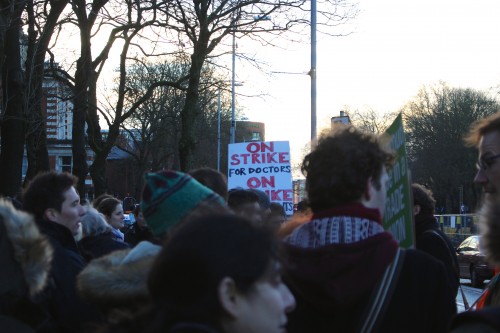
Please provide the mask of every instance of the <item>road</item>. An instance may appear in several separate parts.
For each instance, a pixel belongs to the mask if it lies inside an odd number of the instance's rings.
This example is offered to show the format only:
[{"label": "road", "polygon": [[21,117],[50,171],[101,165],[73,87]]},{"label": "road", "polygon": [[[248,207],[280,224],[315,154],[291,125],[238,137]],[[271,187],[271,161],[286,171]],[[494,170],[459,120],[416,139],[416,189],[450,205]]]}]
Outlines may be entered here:
[{"label": "road", "polygon": [[[473,305],[473,304],[477,299],[479,297],[483,290],[482,289],[474,288],[470,286],[470,280],[466,279],[461,279],[461,281],[462,289],[467,300],[469,306]],[[464,311],[465,309],[463,298],[459,288],[459,291],[456,299],[457,307],[457,311],[460,312]],[[488,282],[490,281],[486,281],[486,283]]]}]

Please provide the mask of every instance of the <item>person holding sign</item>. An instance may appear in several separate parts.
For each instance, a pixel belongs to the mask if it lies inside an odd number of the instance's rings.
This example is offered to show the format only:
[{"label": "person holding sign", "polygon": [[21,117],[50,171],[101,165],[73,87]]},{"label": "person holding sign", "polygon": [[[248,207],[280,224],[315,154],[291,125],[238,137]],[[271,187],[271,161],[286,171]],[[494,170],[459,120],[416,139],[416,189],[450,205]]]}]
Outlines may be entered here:
[{"label": "person holding sign", "polygon": [[302,171],[305,175],[308,198],[313,215],[310,221],[299,226],[283,239],[288,260],[285,268],[286,280],[296,298],[297,308],[289,317],[288,332],[444,332],[456,312],[455,296],[448,284],[444,265],[425,253],[415,250],[402,250],[393,236],[382,227],[382,217],[386,203],[387,170],[393,165],[394,154],[388,150],[383,138],[362,131],[352,126],[336,125],[332,131],[322,135],[313,151],[306,156],[302,164]]}]

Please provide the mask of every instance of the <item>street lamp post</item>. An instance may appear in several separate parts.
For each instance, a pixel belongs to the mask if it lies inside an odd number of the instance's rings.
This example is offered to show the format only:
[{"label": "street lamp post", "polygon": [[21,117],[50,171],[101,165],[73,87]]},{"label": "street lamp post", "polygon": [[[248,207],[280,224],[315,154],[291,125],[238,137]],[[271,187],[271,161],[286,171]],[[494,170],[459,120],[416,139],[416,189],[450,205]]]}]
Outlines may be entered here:
[{"label": "street lamp post", "polygon": [[221,136],[221,88],[219,84],[218,91],[218,109],[217,113],[218,123],[217,142],[217,171],[220,171],[220,156]]},{"label": "street lamp post", "polygon": [[230,137],[230,143],[235,143],[235,132],[236,128],[235,111],[235,66],[236,50],[235,32],[233,28],[232,45],[232,74],[231,87],[232,91],[231,110],[231,116]]},{"label": "street lamp post", "polygon": [[311,0],[311,67],[310,71],[311,83],[311,146],[316,138],[316,73],[316,22],[316,0]]},{"label": "street lamp post", "polygon": [[[236,31],[233,25],[232,38],[232,85],[231,83],[232,88],[232,92],[231,111],[232,114],[230,132],[230,143],[235,143],[236,122],[235,115],[235,87],[242,84],[235,84],[235,71],[236,49],[236,40],[235,35]],[[270,17],[266,15],[257,15],[253,17],[253,21],[266,21],[270,20]]]}]

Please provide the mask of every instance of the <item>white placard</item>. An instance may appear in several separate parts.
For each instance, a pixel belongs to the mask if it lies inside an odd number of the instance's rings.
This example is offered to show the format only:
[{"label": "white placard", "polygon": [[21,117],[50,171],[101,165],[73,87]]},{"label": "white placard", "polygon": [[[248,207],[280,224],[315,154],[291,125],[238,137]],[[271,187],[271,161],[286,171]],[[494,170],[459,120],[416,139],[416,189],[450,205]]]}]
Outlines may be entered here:
[{"label": "white placard", "polygon": [[288,216],[293,214],[293,197],[292,182],[290,160],[290,149],[288,141],[271,141],[267,142],[252,142],[229,144],[228,175],[228,188],[231,189],[240,187],[245,189],[250,188],[258,189],[266,192],[272,202],[278,202],[282,204]]}]

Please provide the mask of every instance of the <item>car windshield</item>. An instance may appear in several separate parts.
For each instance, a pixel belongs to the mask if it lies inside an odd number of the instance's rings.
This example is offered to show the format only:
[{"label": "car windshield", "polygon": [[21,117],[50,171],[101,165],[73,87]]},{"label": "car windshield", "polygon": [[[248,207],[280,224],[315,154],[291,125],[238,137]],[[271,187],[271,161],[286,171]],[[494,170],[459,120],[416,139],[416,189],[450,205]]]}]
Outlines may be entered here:
[{"label": "car windshield", "polygon": [[479,241],[477,237],[473,237],[475,238],[472,238],[469,244],[469,246],[470,248],[475,250],[479,250]]}]

